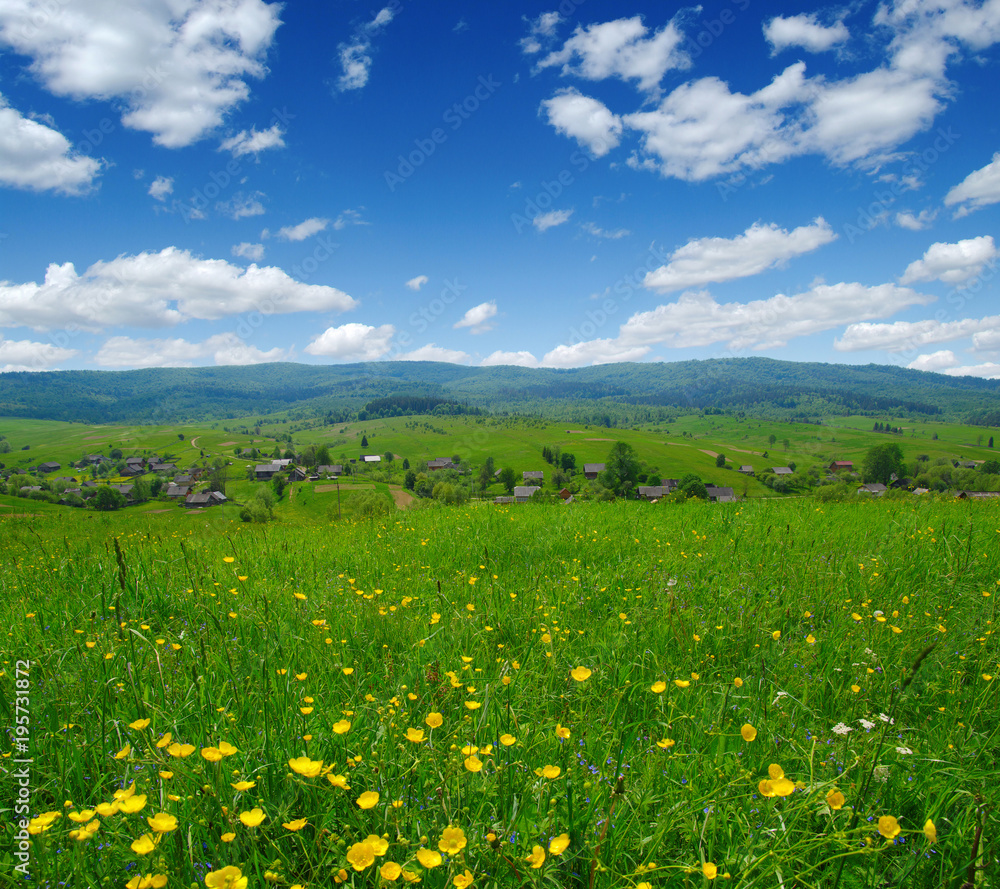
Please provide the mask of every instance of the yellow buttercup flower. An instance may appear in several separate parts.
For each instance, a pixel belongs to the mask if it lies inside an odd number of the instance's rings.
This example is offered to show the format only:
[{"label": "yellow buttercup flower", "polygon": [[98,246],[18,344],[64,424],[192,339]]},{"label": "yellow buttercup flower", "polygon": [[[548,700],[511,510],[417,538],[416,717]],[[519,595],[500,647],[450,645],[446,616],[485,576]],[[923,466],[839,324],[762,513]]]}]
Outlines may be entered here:
[{"label": "yellow buttercup flower", "polygon": [[227,757],[239,752],[237,748],[225,741],[219,743],[217,748],[223,756]]},{"label": "yellow buttercup flower", "polygon": [[389,861],[384,863],[380,869],[380,875],[382,879],[387,881],[392,882],[398,879],[402,872],[402,868],[397,862]]},{"label": "yellow buttercup flower", "polygon": [[881,835],[887,839],[891,840],[900,834],[901,828],[896,818],[893,816],[883,815],[878,820],[878,830]]},{"label": "yellow buttercup flower", "polygon": [[167,833],[176,829],[178,825],[177,818],[173,815],[161,812],[153,816],[147,817],[147,822],[152,830],[158,833]]},{"label": "yellow buttercup flower", "polygon": [[442,857],[440,853],[426,848],[419,848],[416,854],[417,859],[422,866],[427,869],[431,869],[438,866],[442,863]]},{"label": "yellow buttercup flower", "polygon": [[128,756],[131,751],[131,747],[130,744],[126,744],[123,748],[114,755],[114,759],[120,760]]},{"label": "yellow buttercup flower", "polygon": [[690,681],[686,680],[676,679],[673,683],[679,688],[686,688],[690,686]]},{"label": "yellow buttercup flower", "polygon": [[367,791],[361,794],[357,799],[357,804],[360,808],[365,810],[373,808],[379,802],[379,792]]},{"label": "yellow buttercup flower", "polygon": [[231,865],[220,869],[211,871],[204,876],[205,885],[211,889],[246,889],[248,882],[248,878],[244,876],[238,867]]},{"label": "yellow buttercup flower", "polygon": [[561,855],[568,847],[570,843],[570,839],[567,833],[563,833],[553,838],[549,844],[549,853],[555,856]]},{"label": "yellow buttercup flower", "polygon": [[572,732],[568,728],[563,726],[559,723],[557,723],[555,731],[556,737],[562,740],[566,740],[570,738]]},{"label": "yellow buttercup flower", "polygon": [[171,744],[167,747],[167,753],[176,758],[184,758],[192,754],[195,749],[194,745],[188,744],[181,744],[176,742]]},{"label": "yellow buttercup flower", "polygon": [[422,743],[425,739],[425,734],[423,729],[413,728],[415,727],[408,727],[406,734],[406,739],[411,742],[416,743]]},{"label": "yellow buttercup flower", "polygon": [[541,845],[534,845],[530,854],[525,859],[533,869],[539,869],[545,861],[545,851]]},{"label": "yellow buttercup flower", "polygon": [[241,812],[239,816],[241,822],[248,827],[255,827],[260,825],[265,819],[265,813],[259,807],[255,807],[248,811]]},{"label": "yellow buttercup flower", "polygon": [[477,773],[481,771],[483,767],[482,761],[476,756],[472,755],[465,759],[464,762],[465,768],[471,772]]},{"label": "yellow buttercup flower", "polygon": [[473,886],[474,876],[467,868],[463,874],[456,874],[453,878],[453,883],[456,889],[469,889]]},{"label": "yellow buttercup flower", "polygon": [[142,730],[149,726],[151,720],[147,718],[143,719],[138,719],[128,725],[130,728],[137,731]]},{"label": "yellow buttercup flower", "polygon": [[210,762],[220,762],[223,758],[223,754],[217,747],[206,747],[201,749],[201,754],[203,758]]},{"label": "yellow buttercup flower", "polygon": [[440,851],[450,855],[454,855],[463,850],[468,843],[462,828],[449,826],[443,830],[438,845]]},{"label": "yellow buttercup flower", "polygon": [[780,638],[781,634],[781,630],[776,630],[772,632],[772,639],[776,641]]},{"label": "yellow buttercup flower", "polygon": [[367,842],[360,842],[352,845],[347,854],[347,859],[354,870],[360,872],[373,864],[375,859],[375,851],[371,844]]},{"label": "yellow buttercup flower", "polygon": [[433,712],[428,714],[425,720],[425,724],[432,729],[439,727],[443,724],[443,717],[441,713],[437,712]]},{"label": "yellow buttercup flower", "polygon": [[236,834],[233,832],[227,832],[222,834],[220,838],[223,843],[229,843],[236,839]]},{"label": "yellow buttercup flower", "polygon": [[839,790],[831,789],[826,796],[827,805],[833,810],[840,810],[846,802],[844,795]]},{"label": "yellow buttercup flower", "polygon": [[651,691],[657,694],[662,693],[667,687],[665,682],[661,681],[656,681],[650,688]]},{"label": "yellow buttercup flower", "polygon": [[317,777],[323,769],[323,761],[314,761],[305,756],[301,756],[289,760],[288,763],[290,768],[295,772],[305,777],[312,778]]},{"label": "yellow buttercup flower", "polygon": [[558,778],[561,773],[561,768],[556,765],[547,765],[539,769],[536,770],[536,774],[547,779],[553,779]]},{"label": "yellow buttercup flower", "polygon": [[713,862],[704,862],[702,869],[703,874],[707,880],[714,880],[718,873],[718,868]]},{"label": "yellow buttercup flower", "polygon": [[242,792],[250,789],[256,786],[256,782],[243,780],[235,783],[231,783],[231,786],[238,791]]},{"label": "yellow buttercup flower", "polygon": [[505,733],[500,736],[499,741],[503,746],[507,747],[511,746],[515,744],[517,739],[513,734]]},{"label": "yellow buttercup flower", "polygon": [[742,688],[743,684],[743,679],[737,676],[733,679],[734,685],[737,689]]},{"label": "yellow buttercup flower", "polygon": [[583,682],[590,678],[592,671],[588,668],[584,666],[578,666],[572,670],[570,674],[573,679],[578,682]]},{"label": "yellow buttercup flower", "polygon": [[296,832],[304,828],[308,823],[307,819],[303,818],[288,822],[284,822],[282,826],[290,831]]},{"label": "yellow buttercup flower", "polygon": [[79,812],[68,812],[68,818],[77,823],[83,823],[88,822],[95,816],[95,810],[91,809],[92,810],[83,810]]},{"label": "yellow buttercup flower", "polygon": [[929,842],[933,843],[937,841],[937,833],[935,824],[931,819],[927,819],[923,828],[925,836]]},{"label": "yellow buttercup flower", "polygon": [[371,834],[366,837],[364,841],[371,844],[376,856],[381,857],[387,852],[389,844],[386,839],[377,835]]},{"label": "yellow buttercup flower", "polygon": [[667,738],[665,738],[656,742],[657,746],[663,749],[669,749],[675,745],[675,740]]},{"label": "yellow buttercup flower", "polygon": [[168,877],[163,874],[155,874],[149,873],[144,876],[138,874],[126,883],[126,889],[160,889],[167,885]]},{"label": "yellow buttercup flower", "polygon": [[742,739],[748,743],[754,741],[757,736],[757,730],[751,725],[748,723],[743,725],[740,731]]},{"label": "yellow buttercup flower", "polygon": [[349,730],[352,724],[347,720],[341,720],[333,724],[332,729],[336,734],[346,734]]},{"label": "yellow buttercup flower", "polygon": [[145,855],[154,851],[156,844],[153,838],[150,834],[146,834],[132,842],[130,847],[136,854]]},{"label": "yellow buttercup flower", "polygon": [[132,814],[140,811],[146,805],[146,794],[130,796],[122,799],[118,803],[120,811],[128,814]]},{"label": "yellow buttercup flower", "polygon": [[347,776],[328,773],[326,776],[328,781],[333,785],[342,789],[349,790],[350,786],[347,781]]}]

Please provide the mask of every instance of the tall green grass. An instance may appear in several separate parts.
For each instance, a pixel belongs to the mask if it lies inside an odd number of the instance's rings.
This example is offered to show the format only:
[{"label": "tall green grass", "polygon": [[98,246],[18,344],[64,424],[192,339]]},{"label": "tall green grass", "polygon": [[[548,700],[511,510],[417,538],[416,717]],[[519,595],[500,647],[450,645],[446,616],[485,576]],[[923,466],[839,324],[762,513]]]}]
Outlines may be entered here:
[{"label": "tall green grass", "polygon": [[[32,877],[37,885],[165,885],[221,884],[232,865],[253,885],[374,886],[420,880],[426,885],[621,887],[641,886],[850,887],[994,885],[1000,713],[995,615],[1000,571],[998,514],[989,504],[929,502],[834,504],[790,501],[725,505],[585,504],[426,510],[375,521],[303,528],[212,520],[184,527],[132,514],[85,522],[60,514],[0,520],[0,618],[7,630],[2,669],[4,723],[12,725],[16,660],[30,660]],[[15,751],[7,739],[0,764],[4,873],[13,875]]]}]

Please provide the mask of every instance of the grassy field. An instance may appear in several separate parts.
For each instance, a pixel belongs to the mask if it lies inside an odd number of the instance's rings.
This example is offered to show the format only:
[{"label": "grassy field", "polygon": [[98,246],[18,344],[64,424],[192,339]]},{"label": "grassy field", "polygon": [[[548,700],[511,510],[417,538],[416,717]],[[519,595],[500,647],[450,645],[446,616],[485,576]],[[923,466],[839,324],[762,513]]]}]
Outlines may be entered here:
[{"label": "grassy field", "polygon": [[428,887],[699,887],[716,882],[743,887],[997,886],[999,712],[996,604],[1000,589],[1000,518],[992,504],[934,501],[818,504],[808,499],[658,507],[628,502],[417,510],[366,523],[245,525],[220,511],[188,516],[128,512],[87,516],[39,503],[35,517],[0,517],[0,618],[7,629],[0,682],[6,727],[0,763],[0,875],[11,886],[26,873],[39,886],[310,886],[381,886],[420,881]]}]

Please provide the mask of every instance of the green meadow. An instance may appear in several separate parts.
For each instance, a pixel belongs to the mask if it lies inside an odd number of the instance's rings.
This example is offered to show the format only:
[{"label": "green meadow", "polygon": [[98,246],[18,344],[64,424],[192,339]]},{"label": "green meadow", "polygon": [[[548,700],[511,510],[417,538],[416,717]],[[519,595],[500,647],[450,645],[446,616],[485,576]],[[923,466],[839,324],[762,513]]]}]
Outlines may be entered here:
[{"label": "green meadow", "polygon": [[[194,514],[130,509],[99,515],[7,498],[0,522],[0,621],[5,629],[0,681],[6,727],[0,764],[1,870],[6,885],[73,886],[380,887],[419,882],[429,887],[845,887],[996,885],[1000,669],[995,623],[1000,584],[1000,518],[993,503],[928,499],[820,504],[811,498],[752,499],[736,504],[577,503],[418,509],[366,521],[241,523],[229,507]],[[561,433],[581,463],[606,454],[602,436],[631,441],[667,473],[666,450],[705,468],[720,443],[764,451],[769,433],[789,438],[789,455],[811,453],[807,433],[823,433],[822,451],[852,459],[872,440],[861,426],[712,428],[730,418],[703,417],[652,430]],[[429,419],[450,433],[407,430],[402,419],[295,433],[346,438],[345,454],[367,433],[373,454],[392,450],[413,460],[455,453],[453,430],[477,431],[475,420]],[[190,449],[190,432],[214,454],[245,440],[221,429],[156,431],[136,447]],[[32,436],[32,458],[76,456],[82,443],[19,420],[7,437]],[[952,426],[953,441],[917,428],[922,447],[976,448],[971,434]],[[518,431],[497,426],[471,452],[502,455]],[[86,451],[108,449],[131,435],[125,428],[101,432]],[[560,431],[548,424],[531,432],[538,447]]]}]

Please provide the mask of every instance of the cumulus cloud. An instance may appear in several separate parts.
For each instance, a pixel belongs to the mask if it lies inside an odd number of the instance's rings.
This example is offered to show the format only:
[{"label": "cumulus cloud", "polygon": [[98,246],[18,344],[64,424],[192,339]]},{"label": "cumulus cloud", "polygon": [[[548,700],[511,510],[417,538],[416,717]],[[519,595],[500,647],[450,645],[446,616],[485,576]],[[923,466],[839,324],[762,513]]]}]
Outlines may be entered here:
[{"label": "cumulus cloud", "polygon": [[539,367],[539,360],[530,352],[526,351],[503,351],[499,350],[492,353],[481,361],[481,366],[506,366]]},{"label": "cumulus cloud", "polygon": [[654,33],[645,27],[641,16],[637,16],[584,26],[578,25],[573,34],[560,49],[550,53],[536,64],[536,70],[560,66],[563,76],[574,76],[593,81],[598,81],[613,77],[626,81],[635,81],[639,89],[646,91],[656,90],[666,70],[690,68],[691,58],[681,48],[684,37],[673,20]]},{"label": "cumulus cloud", "polygon": [[174,182],[173,178],[162,176],[157,176],[148,189],[148,194],[158,201],[165,201],[166,197],[173,193],[173,188]]},{"label": "cumulus cloud", "polygon": [[372,21],[358,28],[350,40],[339,44],[337,51],[342,73],[338,81],[338,88],[342,91],[361,89],[367,84],[372,64],[373,45],[372,38],[395,18],[395,10],[393,6],[387,6],[380,10]]},{"label": "cumulus cloud", "polygon": [[900,280],[903,285],[920,281],[940,280],[945,283],[960,286],[981,273],[987,264],[993,264],[997,256],[997,252],[992,236],[981,236],[952,243],[937,242],[931,245],[925,253],[922,259],[914,261],[908,266]]},{"label": "cumulus cloud", "polygon": [[51,93],[79,100],[118,100],[125,109],[121,120],[125,126],[152,133],[156,143],[173,149],[194,143],[218,127],[228,113],[250,96],[248,81],[266,76],[264,60],[279,25],[280,4],[253,0],[230,2],[201,2],[197,0],[176,0],[170,3],[135,3],[124,0],[75,0],[70,4],[57,3],[41,28],[33,20],[40,10],[35,0],[8,0],[0,6],[0,41],[31,60],[31,72]]},{"label": "cumulus cloud", "polygon": [[790,232],[772,223],[767,225],[756,223],[739,236],[729,239],[716,237],[691,240],[672,254],[668,264],[648,273],[643,282],[646,287],[664,293],[752,276],[785,263],[792,258],[808,253],[836,239],[836,235],[822,217],[817,217],[812,224],[799,227]]},{"label": "cumulus cloud", "polygon": [[946,369],[942,372],[950,376],[965,376],[989,379],[1000,379],[1000,364],[991,362],[982,364],[967,366],[957,366]]},{"label": "cumulus cloud", "polygon": [[405,285],[408,288],[415,291],[419,291],[424,284],[428,283],[429,279],[426,275],[419,275],[407,281]]},{"label": "cumulus cloud", "polygon": [[457,364],[463,364],[469,361],[470,357],[467,353],[457,350],[453,350],[437,346],[431,343],[410,352],[396,355],[394,360],[407,361],[424,361],[443,362]]},{"label": "cumulus cloud", "polygon": [[189,252],[171,246],[157,253],[143,253],[94,263],[80,276],[72,263],[49,264],[43,284],[0,282],[0,327],[25,326],[44,330],[73,325],[85,330],[100,330],[115,326],[164,328],[192,319],[215,320],[253,310],[268,315],[308,311],[345,311],[356,307],[356,300],[334,287],[298,283],[279,268],[251,265],[245,270],[224,260],[196,258]]},{"label": "cumulus cloud", "polygon": [[614,339],[598,339],[569,345],[560,345],[543,356],[541,364],[547,367],[574,367],[614,363],[639,361],[650,352],[651,347],[629,345]]},{"label": "cumulus cloud", "polygon": [[879,323],[857,323],[849,325],[841,338],[835,340],[834,347],[840,351],[885,350],[891,352],[907,351],[934,344],[968,337],[981,332],[989,332],[1000,328],[1000,315],[978,319],[961,319],[953,321],[940,321],[932,319],[911,322]]},{"label": "cumulus cloud", "polygon": [[278,237],[288,241],[302,241],[326,229],[330,223],[329,219],[316,217],[312,217],[296,225],[282,227],[277,233]]},{"label": "cumulus cloud", "polygon": [[255,262],[259,262],[264,257],[265,251],[264,245],[260,243],[242,242],[233,246],[232,251],[233,255],[248,259]]},{"label": "cumulus cloud", "polygon": [[335,327],[329,327],[321,334],[313,339],[304,349],[308,354],[326,357],[344,361],[375,361],[390,352],[392,338],[395,334],[395,329],[390,323],[376,327],[354,322]]},{"label": "cumulus cloud", "polygon": [[521,39],[519,43],[523,52],[530,55],[540,52],[543,48],[543,41],[547,43],[555,34],[557,28],[563,19],[557,11],[543,13],[536,18],[529,20],[529,33],[527,37]]},{"label": "cumulus cloud", "polygon": [[532,219],[533,224],[539,232],[543,232],[549,229],[566,223],[572,215],[574,211],[570,209],[568,210],[554,210],[537,216]]},{"label": "cumulus cloud", "polygon": [[478,305],[469,309],[461,319],[452,326],[456,329],[469,328],[471,334],[479,334],[484,333],[494,328],[495,324],[493,320],[496,316],[498,311],[495,301],[490,301]]},{"label": "cumulus cloud", "polygon": [[264,352],[256,347],[248,344],[232,331],[215,335],[201,342],[191,342],[182,338],[158,339],[136,339],[126,336],[111,337],[103,343],[94,360],[101,366],[119,368],[186,367],[204,363],[210,357],[216,365],[248,365],[287,360],[288,353],[278,347]]},{"label": "cumulus cloud", "polygon": [[920,355],[906,366],[913,369],[931,372],[939,372],[947,368],[955,367],[959,364],[958,360],[951,350],[940,350],[933,353]]},{"label": "cumulus cloud", "polygon": [[802,14],[788,17],[777,16],[764,25],[764,36],[771,45],[774,54],[793,46],[803,48],[813,52],[821,52],[826,51],[847,40],[850,35],[848,29],[841,20],[830,26],[819,25],[816,14]]},{"label": "cumulus cloud", "polygon": [[927,229],[937,216],[937,212],[926,209],[915,215],[912,211],[901,211],[896,213],[894,221],[898,227],[907,229],[913,231],[919,231]]},{"label": "cumulus cloud", "polygon": [[49,369],[79,354],[76,350],[59,347],[51,343],[44,343],[25,340],[8,340],[0,336],[0,372],[33,370],[41,371]]},{"label": "cumulus cloud", "polygon": [[971,173],[959,184],[951,188],[945,197],[944,202],[947,207],[957,206],[955,217],[962,217],[983,207],[1000,202],[1000,152],[997,152],[989,164]]},{"label": "cumulus cloud", "polygon": [[611,112],[602,102],[570,88],[561,91],[551,98],[542,102],[540,108],[545,114],[549,123],[558,132],[575,139],[595,157],[602,157],[619,144],[623,127],[621,118]]},{"label": "cumulus cloud", "polygon": [[255,129],[245,130],[223,141],[220,145],[220,150],[229,151],[235,158],[248,154],[256,155],[265,150],[285,147],[284,132],[280,126],[276,123],[267,129],[259,132]]},{"label": "cumulus cloud", "polygon": [[101,161],[81,155],[72,149],[70,142],[57,130],[23,116],[0,94],[0,185],[35,191],[54,191],[67,195],[81,194],[92,188],[102,166]]}]

